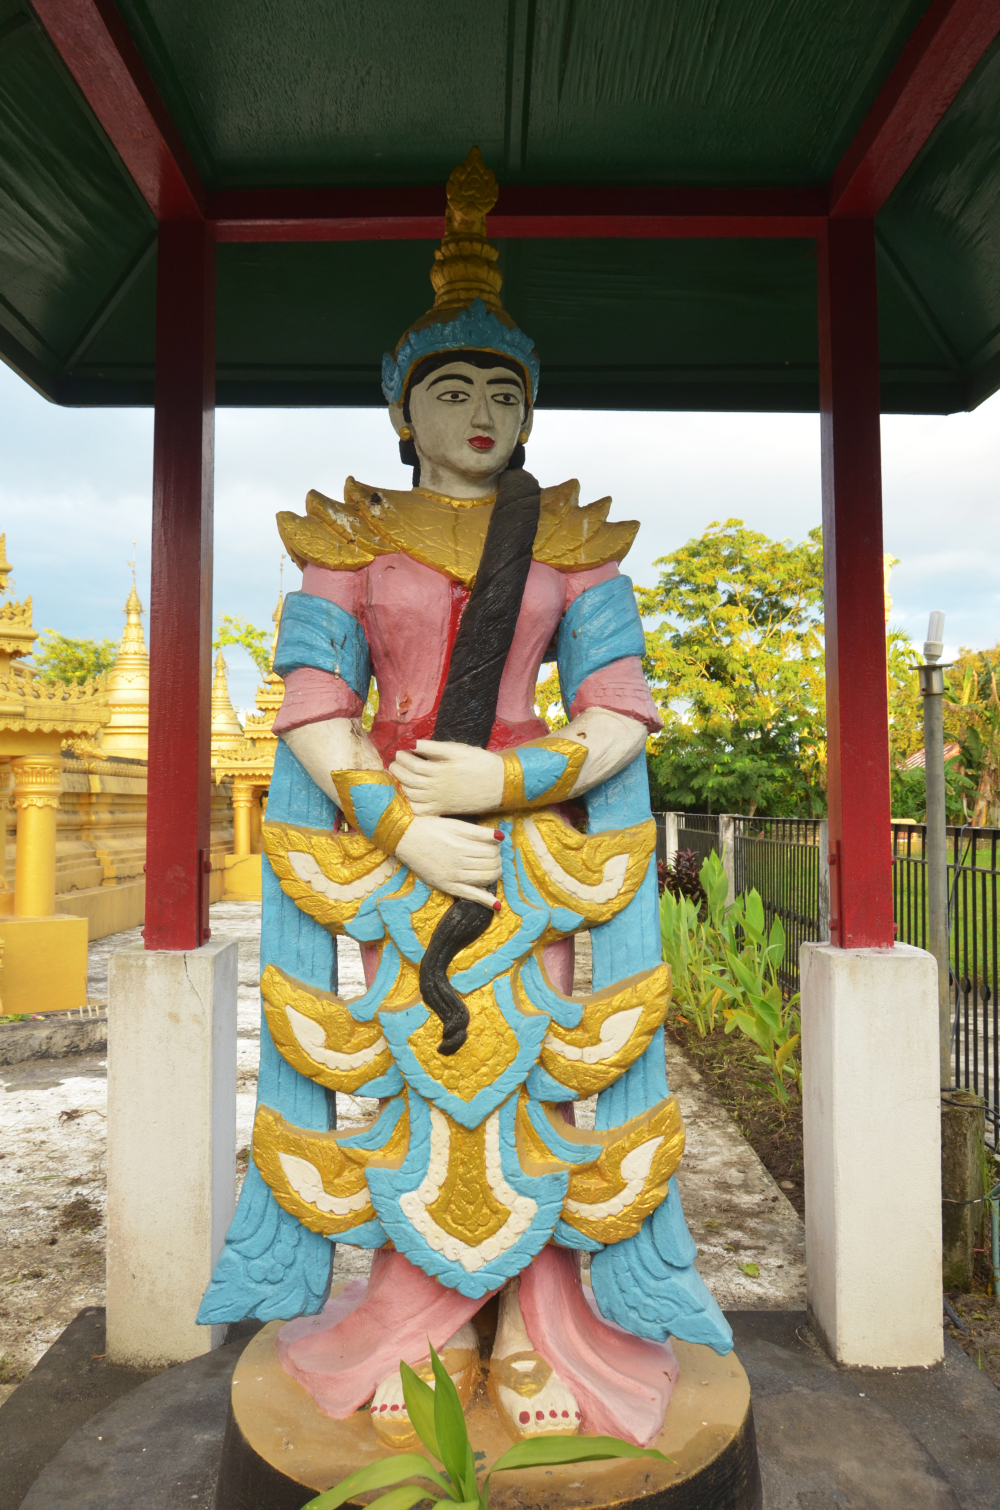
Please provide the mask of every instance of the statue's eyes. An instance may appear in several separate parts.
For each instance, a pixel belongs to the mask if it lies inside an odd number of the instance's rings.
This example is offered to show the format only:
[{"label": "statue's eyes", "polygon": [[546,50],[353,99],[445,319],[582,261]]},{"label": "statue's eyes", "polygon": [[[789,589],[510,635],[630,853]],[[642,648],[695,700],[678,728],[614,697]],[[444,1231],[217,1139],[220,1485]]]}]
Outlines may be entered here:
[{"label": "statue's eyes", "polygon": [[495,401],[505,406],[512,406],[520,403],[520,399],[518,395],[512,392],[501,392],[493,395]]},{"label": "statue's eyes", "polygon": [[459,402],[465,402],[470,396],[466,391],[460,390],[441,392],[437,397],[442,401],[454,403]]}]

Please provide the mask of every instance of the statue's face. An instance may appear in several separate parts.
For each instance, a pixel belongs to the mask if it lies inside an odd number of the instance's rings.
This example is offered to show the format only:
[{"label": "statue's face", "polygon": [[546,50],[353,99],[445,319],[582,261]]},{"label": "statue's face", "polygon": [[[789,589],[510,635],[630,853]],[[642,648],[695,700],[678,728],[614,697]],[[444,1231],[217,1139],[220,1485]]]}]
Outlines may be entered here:
[{"label": "statue's face", "polygon": [[526,408],[524,381],[506,367],[480,368],[459,359],[435,370],[409,393],[410,424],[423,478],[453,474],[480,486],[505,470],[524,424]]}]

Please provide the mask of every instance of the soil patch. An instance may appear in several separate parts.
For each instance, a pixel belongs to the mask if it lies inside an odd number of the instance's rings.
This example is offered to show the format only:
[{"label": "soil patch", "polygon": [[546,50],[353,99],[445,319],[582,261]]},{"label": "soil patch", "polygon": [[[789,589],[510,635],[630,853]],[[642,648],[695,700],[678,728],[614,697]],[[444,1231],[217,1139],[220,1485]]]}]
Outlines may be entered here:
[{"label": "soil patch", "polygon": [[717,1100],[731,1114],[756,1154],[800,1216],[804,1217],[802,1118],[801,1098],[791,1088],[788,1108],[782,1108],[770,1090],[770,1074],[756,1059],[757,1048],[737,1032],[727,1037],[721,1028],[702,1039],[688,1024],[674,1017],[667,1019],[666,1029],[708,1082]]},{"label": "soil patch", "polygon": [[983,1292],[977,1290],[967,1294],[957,1293],[949,1294],[948,1299],[953,1311],[957,1313],[966,1330],[956,1325],[946,1316],[945,1326],[949,1334],[996,1387],[1000,1389],[1000,1298],[985,1293],[985,1274],[977,1276],[977,1283],[983,1284]]},{"label": "soil patch", "polygon": [[83,1232],[90,1232],[102,1225],[103,1214],[99,1206],[86,1196],[79,1196],[63,1205],[58,1225],[61,1230],[77,1230]]}]

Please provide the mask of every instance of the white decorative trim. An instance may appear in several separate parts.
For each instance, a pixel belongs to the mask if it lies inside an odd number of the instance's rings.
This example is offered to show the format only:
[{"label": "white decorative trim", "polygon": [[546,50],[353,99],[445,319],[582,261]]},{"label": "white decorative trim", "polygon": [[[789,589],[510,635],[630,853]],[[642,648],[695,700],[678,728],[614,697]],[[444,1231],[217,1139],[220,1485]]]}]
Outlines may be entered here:
[{"label": "white decorative trim", "polygon": [[388,1046],[385,1038],[381,1037],[371,1046],[355,1053],[340,1053],[327,1048],[325,1034],[321,1025],[286,1003],[284,1008],[289,1025],[298,1044],[312,1059],[330,1069],[341,1071],[349,1071],[365,1066],[377,1058]]},{"label": "white decorative trim", "polygon": [[625,1189],[617,1195],[603,1202],[591,1204],[568,1199],[564,1203],[564,1210],[591,1220],[595,1220],[618,1215],[634,1202],[643,1189],[650,1171],[655,1152],[663,1141],[662,1135],[646,1141],[628,1153],[621,1161],[620,1170],[622,1176],[627,1182]]},{"label": "white decorative trim", "polygon": [[503,1176],[500,1145],[499,1110],[492,1113],[485,1125],[486,1180],[493,1195],[511,1214],[499,1231],[476,1246],[469,1245],[440,1228],[427,1209],[437,1200],[448,1169],[450,1138],[447,1119],[437,1107],[429,1106],[431,1125],[429,1162],[426,1175],[417,1190],[402,1195],[399,1205],[413,1226],[433,1249],[471,1273],[497,1258],[516,1243],[530,1225],[538,1209],[535,1201],[514,1191]]},{"label": "white decorative trim", "polygon": [[580,882],[559,866],[545,844],[532,818],[524,818],[523,823],[524,830],[533,850],[548,876],[564,891],[582,901],[597,904],[608,902],[618,895],[622,888],[628,868],[629,856],[627,852],[616,855],[605,863],[602,882],[592,885]]},{"label": "white decorative trim", "polygon": [[366,1186],[350,1197],[342,1198],[332,1196],[324,1189],[320,1172],[316,1166],[303,1158],[279,1151],[279,1161],[291,1187],[300,1198],[327,1214],[344,1216],[367,1207],[370,1203],[370,1196]]},{"label": "white decorative trim", "polygon": [[579,1061],[591,1065],[610,1059],[627,1044],[643,1012],[642,1006],[621,1011],[610,1016],[600,1025],[600,1043],[581,1048],[567,1043],[548,1032],[542,1046],[570,1061]]},{"label": "white decorative trim", "polygon": [[337,883],[326,876],[312,854],[305,851],[289,850],[287,854],[288,861],[299,880],[310,886],[316,892],[338,902],[349,902],[365,898],[400,868],[395,858],[389,858],[367,875],[354,882],[343,884]]}]

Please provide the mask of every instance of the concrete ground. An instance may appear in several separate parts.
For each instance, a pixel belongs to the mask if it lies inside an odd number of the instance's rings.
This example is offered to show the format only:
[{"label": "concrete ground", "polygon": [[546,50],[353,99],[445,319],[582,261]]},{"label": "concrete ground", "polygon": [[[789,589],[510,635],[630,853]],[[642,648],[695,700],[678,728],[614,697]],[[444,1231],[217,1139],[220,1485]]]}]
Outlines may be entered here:
[{"label": "concrete ground", "polygon": [[[730,1311],[738,1355],[751,1379],[765,1510],[996,1510],[1000,1497],[1000,1393],[949,1338],[941,1368],[881,1374],[838,1368],[826,1357],[809,1332],[804,1311]],[[146,1380],[103,1363],[103,1313],[94,1308],[78,1318],[0,1413],[0,1510],[178,1510],[212,1510],[232,1373],[246,1338]]]},{"label": "concrete ground", "polygon": [[[0,1066],[0,1207],[5,1212],[0,1241],[0,1400],[4,1399],[82,1309],[104,1304],[104,1246],[106,1062],[102,1053]],[[729,1117],[711,1097],[702,1078],[673,1043],[668,1047],[668,1075],[681,1104],[689,1138],[680,1178],[689,1225],[699,1248],[698,1266],[724,1308],[795,1309],[804,1305],[803,1229],[798,1217]],[[254,1112],[259,1048],[259,904],[221,902],[210,909],[213,935],[239,940],[237,1148],[239,1185],[245,1172]],[[88,991],[92,1001],[106,1001],[108,959],[113,951],[141,939],[138,928],[91,944]],[[340,990],[349,997],[364,991],[359,951],[352,941],[342,940],[340,954]],[[339,1277],[368,1272],[370,1253],[340,1244],[334,1266]],[[338,1107],[341,1124],[362,1119],[376,1109],[371,1099],[339,1096]],[[589,939],[583,938],[578,955],[576,991],[589,990]],[[593,1102],[579,1106],[579,1123],[592,1125]]]}]

